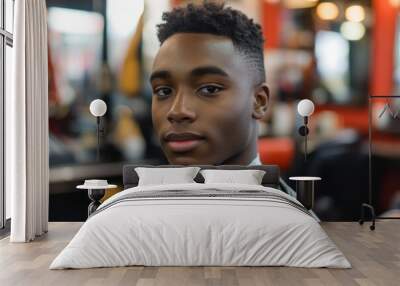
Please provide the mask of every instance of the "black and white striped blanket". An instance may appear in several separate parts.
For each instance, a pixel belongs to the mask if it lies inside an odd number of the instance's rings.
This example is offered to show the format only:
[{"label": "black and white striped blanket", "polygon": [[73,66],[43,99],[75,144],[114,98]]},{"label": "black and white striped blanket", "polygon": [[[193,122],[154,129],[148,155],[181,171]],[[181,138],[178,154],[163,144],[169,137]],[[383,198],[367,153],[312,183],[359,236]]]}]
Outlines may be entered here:
[{"label": "black and white striped blanket", "polygon": [[250,189],[249,188],[229,191],[227,190],[222,190],[215,188],[208,188],[206,187],[200,190],[187,190],[183,189],[169,190],[157,190],[153,191],[149,190],[143,191],[128,192],[125,194],[120,194],[115,200],[107,201],[96,210],[91,216],[93,216],[123,202],[132,201],[166,200],[194,200],[192,199],[201,200],[227,200],[225,199],[234,200],[249,200],[266,201],[278,203],[290,206],[308,215],[312,216],[310,212],[298,201],[286,195],[269,192],[264,190]]}]

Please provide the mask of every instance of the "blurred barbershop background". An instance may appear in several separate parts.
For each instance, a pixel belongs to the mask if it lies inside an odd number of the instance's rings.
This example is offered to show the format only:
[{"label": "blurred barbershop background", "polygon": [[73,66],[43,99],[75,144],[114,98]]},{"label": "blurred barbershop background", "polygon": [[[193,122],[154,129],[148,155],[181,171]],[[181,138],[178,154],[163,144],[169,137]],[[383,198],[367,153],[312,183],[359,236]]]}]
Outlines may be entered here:
[{"label": "blurred barbershop background", "polygon": [[[289,177],[299,175],[321,176],[322,180],[316,184],[315,212],[323,220],[358,220],[361,203],[368,199],[369,179],[369,146],[371,149],[373,203],[379,216],[400,218],[400,100],[386,96],[400,95],[400,28],[399,16],[400,0],[232,0],[225,3],[240,10],[261,24],[266,41],[264,46],[267,83],[271,90],[270,108],[266,117],[260,122],[259,151],[263,164],[279,164],[284,179],[290,184]],[[73,221],[86,219],[89,200],[86,192],[74,188],[88,178],[104,178],[120,187],[109,192],[108,197],[122,188],[122,166],[127,163],[165,164],[165,159],[153,131],[151,117],[151,92],[148,77],[152,61],[159,47],[155,25],[161,22],[162,12],[193,1],[173,0],[47,0],[48,14],[50,163],[50,221]],[[304,138],[297,133],[304,120],[297,114],[297,103],[303,99],[311,99],[315,105],[315,113],[309,118],[308,159],[304,160]],[[89,111],[89,102],[98,98],[104,100],[109,108],[102,121],[104,130],[101,140],[100,161],[96,161],[96,120]]]}]

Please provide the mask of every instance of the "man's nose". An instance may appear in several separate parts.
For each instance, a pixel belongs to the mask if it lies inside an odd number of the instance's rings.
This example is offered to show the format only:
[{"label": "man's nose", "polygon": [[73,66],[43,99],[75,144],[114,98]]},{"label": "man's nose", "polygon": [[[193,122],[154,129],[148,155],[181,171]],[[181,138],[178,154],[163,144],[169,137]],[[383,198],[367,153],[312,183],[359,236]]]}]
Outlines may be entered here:
[{"label": "man's nose", "polygon": [[184,94],[184,92],[178,92],[175,97],[171,107],[167,115],[168,120],[172,123],[175,122],[175,123],[179,123],[184,121],[191,122],[195,120],[196,116],[195,112],[190,108],[189,100],[187,95]]}]

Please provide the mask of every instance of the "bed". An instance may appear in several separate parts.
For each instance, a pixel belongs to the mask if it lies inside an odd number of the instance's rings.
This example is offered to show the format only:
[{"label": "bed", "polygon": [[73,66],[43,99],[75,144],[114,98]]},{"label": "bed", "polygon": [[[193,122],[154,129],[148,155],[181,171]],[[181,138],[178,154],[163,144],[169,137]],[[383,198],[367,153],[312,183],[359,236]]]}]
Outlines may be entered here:
[{"label": "bed", "polygon": [[203,170],[215,169],[222,170],[265,170],[260,185],[228,183],[205,183],[202,175],[198,172],[193,183],[146,185],[138,185],[139,179],[136,167],[179,168],[183,166],[147,166],[129,165],[124,167],[123,174],[124,190],[108,199],[88,219],[71,241],[50,265],[50,269],[109,267],[137,265],[152,266],[273,266],[351,268],[350,264],[343,254],[330,239],[313,216],[292,196],[285,192],[291,192],[280,180],[279,167],[266,165],[256,166],[197,166]]}]

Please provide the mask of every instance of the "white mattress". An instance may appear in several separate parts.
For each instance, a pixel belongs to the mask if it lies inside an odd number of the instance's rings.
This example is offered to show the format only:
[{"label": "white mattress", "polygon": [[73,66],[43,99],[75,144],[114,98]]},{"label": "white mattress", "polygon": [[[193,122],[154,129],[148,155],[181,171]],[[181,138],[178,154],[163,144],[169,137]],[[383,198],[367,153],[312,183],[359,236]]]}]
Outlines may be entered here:
[{"label": "white mattress", "polygon": [[193,183],[159,186],[145,186],[132,188],[119,193],[110,198],[100,206],[98,213],[88,219],[72,240],[50,265],[50,269],[106,267],[136,265],[157,266],[278,266],[350,268],[350,264],[313,217],[294,206],[275,199],[267,200],[262,198],[230,197],[183,197],[145,198],[119,201],[122,197],[139,192],[154,191],[183,190],[205,192],[209,189],[225,191],[253,190],[280,197],[285,200],[300,204],[293,198],[278,190],[261,186],[222,184],[204,184]]}]

